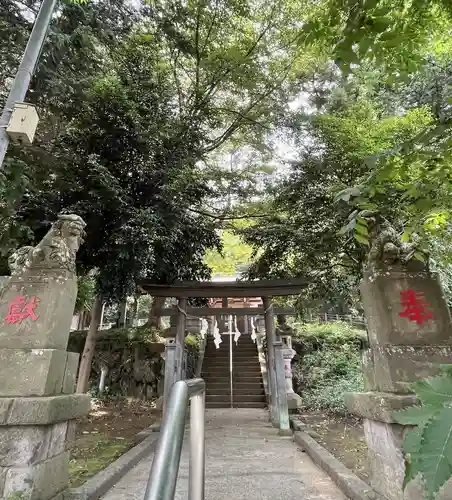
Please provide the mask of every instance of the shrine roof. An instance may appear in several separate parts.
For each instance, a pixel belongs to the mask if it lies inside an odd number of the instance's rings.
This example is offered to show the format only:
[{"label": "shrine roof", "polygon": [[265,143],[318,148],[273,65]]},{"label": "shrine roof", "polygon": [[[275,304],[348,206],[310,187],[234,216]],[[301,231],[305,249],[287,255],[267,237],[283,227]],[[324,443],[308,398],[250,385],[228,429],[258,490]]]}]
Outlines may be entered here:
[{"label": "shrine roof", "polygon": [[291,280],[278,280],[234,281],[213,281],[201,282],[195,281],[181,282],[177,282],[171,285],[160,285],[145,281],[140,282],[138,285],[141,292],[154,296],[167,297],[184,297],[188,298],[193,297],[213,298],[230,297],[264,297],[279,296],[298,295],[302,289],[309,285],[309,281],[304,279],[295,279]]}]

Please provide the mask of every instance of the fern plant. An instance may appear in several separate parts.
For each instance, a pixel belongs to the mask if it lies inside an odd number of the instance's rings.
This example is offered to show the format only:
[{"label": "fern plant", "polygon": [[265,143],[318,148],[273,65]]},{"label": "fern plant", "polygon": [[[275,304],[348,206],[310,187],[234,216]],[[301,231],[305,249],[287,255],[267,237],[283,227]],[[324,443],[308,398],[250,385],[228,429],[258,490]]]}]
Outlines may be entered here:
[{"label": "fern plant", "polygon": [[438,491],[452,476],[452,365],[442,365],[440,375],[414,383],[412,388],[422,406],[414,406],[394,413],[393,417],[397,423],[415,427],[407,433],[403,443],[403,449],[405,456],[405,475],[403,488],[420,473],[423,478],[428,499],[433,499]]}]

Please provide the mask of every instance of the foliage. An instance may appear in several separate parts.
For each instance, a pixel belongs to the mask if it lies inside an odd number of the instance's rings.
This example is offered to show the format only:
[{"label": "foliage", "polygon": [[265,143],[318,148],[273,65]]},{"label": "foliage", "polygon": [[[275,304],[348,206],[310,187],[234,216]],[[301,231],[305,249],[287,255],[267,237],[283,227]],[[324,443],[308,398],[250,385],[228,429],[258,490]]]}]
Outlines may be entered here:
[{"label": "foliage", "polygon": [[308,351],[334,345],[354,345],[358,347],[367,339],[367,333],[363,330],[358,329],[346,322],[341,322],[321,323],[317,324],[313,323],[304,323],[296,321],[291,325],[294,330],[293,338],[302,344],[304,350]]},{"label": "foliage", "polygon": [[199,346],[199,339],[197,335],[191,334],[189,334],[185,336],[185,345],[187,349],[193,352],[198,352]]},{"label": "foliage", "polygon": [[302,398],[303,407],[309,411],[323,411],[342,414],[346,412],[346,408],[343,395],[346,392],[363,390],[363,380],[361,366],[360,346],[363,340],[363,332],[355,329],[349,325],[338,322],[320,325],[295,325],[296,335],[292,338],[301,357],[292,368],[297,391]]},{"label": "foliage", "polygon": [[[251,277],[287,278],[302,277],[311,281],[311,285],[302,291],[301,298],[311,304],[330,301],[335,304],[337,313],[344,314],[357,307],[356,289],[366,251],[360,244],[361,238],[358,232],[353,240],[346,234],[341,233],[341,228],[350,226],[350,208],[347,203],[337,204],[337,192],[342,191],[342,197],[351,196],[343,189],[369,174],[369,168],[364,161],[367,157],[401,144],[420,130],[429,118],[427,111],[413,111],[401,116],[382,115],[381,107],[368,98],[368,88],[357,78],[355,81],[342,87],[337,87],[326,94],[322,108],[308,120],[303,110],[293,114],[288,130],[297,148],[298,159],[291,162],[287,177],[269,190],[266,208],[267,217],[259,219],[250,227],[237,231],[254,249],[254,264],[250,270]],[[387,191],[380,198],[389,217],[394,216],[393,200]],[[351,101],[347,96],[353,93],[356,97]]]},{"label": "foliage", "polygon": [[242,242],[239,236],[236,235],[230,231],[226,230],[221,233],[222,248],[221,252],[217,250],[209,250],[206,254],[205,260],[214,275],[231,276],[235,276],[239,268],[245,266],[250,263],[252,250],[250,246]]},{"label": "foliage", "polygon": [[423,59],[426,50],[439,54],[450,51],[449,29],[452,16],[452,10],[449,0],[434,0],[429,2],[402,0],[396,2],[389,0],[326,0],[317,3],[317,9],[313,12],[310,21],[303,27],[303,38],[306,43],[322,43],[329,49],[337,64],[343,69],[349,71],[360,64],[371,63],[384,66],[388,76],[392,74],[392,78],[412,72]]},{"label": "foliage", "polygon": [[412,387],[422,406],[415,406],[393,413],[395,420],[402,425],[417,426],[408,432],[403,443],[403,450],[405,454],[405,472],[404,487],[420,473],[423,478],[428,498],[434,498],[439,489],[452,477],[452,366],[443,366],[443,373],[438,376],[414,383]]},{"label": "foliage", "polygon": [[[209,154],[238,136],[256,143],[266,130],[261,119],[274,113],[277,117],[284,109],[283,93],[292,89],[287,77],[299,49],[293,41],[293,27],[288,25],[292,7],[281,1],[273,4],[223,1],[214,6],[207,2],[156,2],[144,7],[130,7],[127,1],[117,0],[111,3],[86,1],[83,5],[61,4],[30,90],[44,122],[33,148],[11,148],[0,188],[3,200],[1,218],[1,250],[6,253],[18,246],[39,240],[60,210],[78,212],[88,223],[88,237],[78,256],[80,272],[96,271],[97,287],[107,301],[119,300],[134,291],[137,282],[145,278],[160,283],[209,278],[210,272],[204,261],[205,249],[219,247],[216,216],[204,210],[204,202],[212,192],[207,181],[210,174],[203,167]],[[14,40],[19,54],[26,36],[20,38],[6,15],[2,26],[7,40]],[[31,28],[29,18],[18,7],[13,13],[23,34]],[[16,63],[4,53],[7,70],[11,74]],[[238,190],[250,181],[242,177]]]},{"label": "foliage", "polygon": [[90,311],[95,297],[95,286],[96,284],[94,278],[90,276],[82,276],[78,278],[77,283],[78,287],[77,292],[77,297],[74,312],[76,314],[86,310]]}]

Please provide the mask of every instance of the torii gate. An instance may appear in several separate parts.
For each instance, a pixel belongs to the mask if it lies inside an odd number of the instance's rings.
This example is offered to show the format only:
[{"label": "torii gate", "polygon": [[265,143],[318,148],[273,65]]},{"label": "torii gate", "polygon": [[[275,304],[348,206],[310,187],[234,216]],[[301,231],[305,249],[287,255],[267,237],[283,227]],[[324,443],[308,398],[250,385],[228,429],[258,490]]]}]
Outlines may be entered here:
[{"label": "torii gate", "polygon": [[[187,314],[199,317],[206,316],[241,315],[264,316],[267,345],[268,391],[270,418],[273,424],[279,428],[281,433],[290,432],[290,427],[285,384],[284,363],[281,339],[277,333],[274,320],[275,314],[294,315],[295,311],[291,308],[276,308],[272,302],[272,297],[281,296],[298,295],[302,289],[309,285],[307,280],[268,280],[224,282],[178,282],[171,285],[159,285],[144,281],[139,284],[140,291],[155,297],[171,297],[179,300],[176,308],[165,308],[161,315],[177,317],[174,341],[166,343],[165,354],[164,409],[172,385],[184,376],[182,371],[184,352],[184,346]],[[243,308],[228,308],[228,298],[237,297],[258,297],[262,297],[263,307]],[[192,308],[187,308],[187,298],[223,298],[223,307],[219,308],[208,307]]]}]

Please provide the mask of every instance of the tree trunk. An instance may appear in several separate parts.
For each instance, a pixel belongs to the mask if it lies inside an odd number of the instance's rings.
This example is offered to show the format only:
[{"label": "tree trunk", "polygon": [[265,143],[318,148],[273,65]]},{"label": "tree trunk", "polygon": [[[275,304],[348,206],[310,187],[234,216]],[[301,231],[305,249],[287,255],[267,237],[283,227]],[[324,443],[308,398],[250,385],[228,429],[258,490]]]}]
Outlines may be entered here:
[{"label": "tree trunk", "polygon": [[139,296],[140,295],[136,294],[134,296],[134,301],[133,305],[129,314],[128,322],[129,326],[133,327],[134,323],[136,319],[138,307],[138,300]]},{"label": "tree trunk", "polygon": [[125,328],[127,325],[127,299],[123,299],[125,300],[119,303],[119,316],[117,326],[119,328]]},{"label": "tree trunk", "polygon": [[164,297],[153,297],[153,300],[150,311],[147,324],[150,328],[154,328],[161,329],[161,322],[162,310],[164,306],[166,298]]},{"label": "tree trunk", "polygon": [[89,379],[94,352],[97,334],[101,316],[103,303],[101,295],[97,295],[94,301],[91,313],[91,321],[87,335],[84,348],[82,355],[78,373],[77,387],[76,392],[79,393],[86,393],[89,388]]}]

